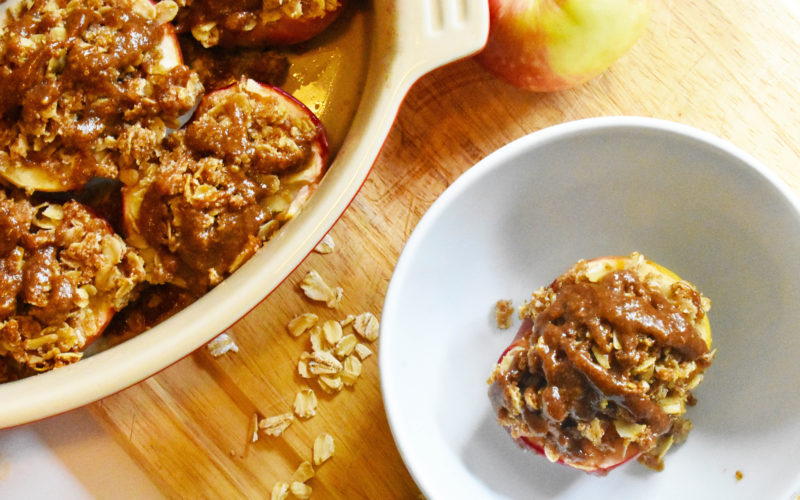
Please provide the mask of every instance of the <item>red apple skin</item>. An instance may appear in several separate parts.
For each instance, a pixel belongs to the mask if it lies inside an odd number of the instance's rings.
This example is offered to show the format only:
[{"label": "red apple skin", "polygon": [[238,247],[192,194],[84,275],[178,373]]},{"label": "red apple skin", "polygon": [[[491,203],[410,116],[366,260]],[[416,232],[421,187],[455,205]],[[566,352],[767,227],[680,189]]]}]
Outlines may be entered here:
[{"label": "red apple skin", "polygon": [[[330,151],[327,132],[319,117],[302,102],[281,88],[267,83],[249,80],[254,86],[248,87],[251,92],[257,91],[263,95],[277,97],[293,117],[299,120],[309,119],[317,129],[316,135],[311,145],[311,154],[307,163],[311,168],[303,169],[317,173],[312,183],[315,187],[321,179],[326,170]],[[235,83],[226,87],[214,90],[204,95],[200,100],[192,116],[184,126],[185,129],[198,117],[205,113],[228,94],[236,92],[239,84]],[[218,150],[209,150],[204,152],[225,158],[225,152]]]},{"label": "red apple skin", "polygon": [[310,19],[292,19],[288,18],[270,23],[257,25],[254,29],[248,32],[235,32],[224,30],[220,35],[220,45],[227,47],[239,46],[244,47],[283,46],[296,44],[307,41],[319,34],[337,19],[342,9],[341,6],[338,10],[332,11],[321,17]]},{"label": "red apple skin", "polygon": [[[87,182],[91,179],[80,176],[73,176],[68,179],[62,179],[35,165],[15,164],[0,163],[0,180],[22,189],[45,192],[63,192],[83,189]],[[181,51],[176,29],[170,22],[163,25],[164,31],[163,37],[159,44],[163,58],[157,63],[164,72],[184,63]],[[155,5],[155,0],[139,0],[139,2],[146,2]],[[66,164],[63,168],[73,170],[73,165]]]},{"label": "red apple skin", "polygon": [[[253,47],[284,46],[292,45],[308,41],[321,33],[337,19],[348,2],[342,0],[338,8],[327,12],[323,16],[313,18],[305,17],[296,18],[284,17],[274,21],[260,23],[250,30],[220,28],[219,40],[213,44],[225,47]],[[229,5],[223,5],[216,0],[197,1],[178,16],[177,25],[179,33],[191,32],[192,28],[209,21],[220,15],[233,14],[237,7]],[[224,17],[217,17],[217,22],[222,26]]]},{"label": "red apple skin", "polygon": [[[626,451],[625,456],[618,460],[610,459],[605,462],[594,467],[578,467],[561,459],[557,459],[557,463],[578,469],[584,472],[600,477],[607,475],[610,471],[640,456],[642,451],[635,446],[630,446]],[[497,362],[500,363],[510,350],[520,345],[526,345],[525,339],[531,334],[533,323],[530,318],[526,318],[522,323],[510,345],[502,353]],[[523,436],[513,440],[519,447],[533,452],[542,456],[546,456],[544,450],[543,444],[537,441],[532,438]],[[506,428],[509,433],[510,429]]]},{"label": "red apple skin", "polygon": [[[302,167],[296,172],[279,173],[283,190],[291,194],[291,205],[279,214],[276,210],[275,219],[284,222],[295,215],[315,191],[328,167],[329,147],[325,127],[314,113],[300,101],[279,87],[253,80],[246,80],[205,94],[201,99],[192,116],[183,126],[184,130],[188,128],[205,113],[226,99],[230,95],[240,91],[239,86],[243,84],[249,93],[278,99],[292,118],[299,120],[309,120],[317,130],[310,144],[310,151]],[[123,218],[122,227],[127,237],[145,241],[140,226],[141,205],[154,180],[150,179],[140,179],[139,184],[122,187],[122,210]],[[190,145],[193,151],[223,159],[233,168],[239,168],[235,163],[235,157],[229,155],[225,148],[210,145],[206,148],[199,148],[195,145]],[[181,280],[175,281],[170,276],[166,281],[181,287],[188,286]],[[245,171],[246,176],[251,175]]]},{"label": "red apple skin", "polygon": [[548,92],[568,89],[581,84],[600,74],[631,48],[646,27],[651,11],[650,0],[489,0],[490,14],[490,32],[486,47],[475,58],[490,72],[518,88],[539,92]]}]

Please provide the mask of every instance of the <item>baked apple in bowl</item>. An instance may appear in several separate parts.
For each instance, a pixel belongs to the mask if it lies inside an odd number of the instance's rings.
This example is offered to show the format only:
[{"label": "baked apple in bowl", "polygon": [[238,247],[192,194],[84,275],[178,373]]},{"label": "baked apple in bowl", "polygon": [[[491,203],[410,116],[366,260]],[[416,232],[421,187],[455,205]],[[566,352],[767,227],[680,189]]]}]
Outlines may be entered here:
[{"label": "baked apple in bowl", "polygon": [[690,283],[635,252],[628,257],[604,257],[576,263],[546,287],[539,287],[520,308],[521,327],[510,346],[504,351],[489,379],[489,394],[499,422],[520,445],[553,460],[600,476],[634,458],[655,469],[663,468],[663,457],[673,444],[685,440],[692,424],[684,417],[688,406],[696,403],[692,391],[698,387],[712,361],[711,334],[707,313],[711,303]]},{"label": "baked apple in bowl", "polygon": [[[796,342],[800,237],[800,201],[768,167],[726,141],[686,125],[640,117],[605,117],[566,123],[535,132],[496,151],[458,177],[422,217],[404,247],[389,285],[381,319],[380,372],[386,412],[396,443],[413,476],[427,498],[657,498],[704,497],[748,498],[761,494],[777,497],[796,490],[800,450],[792,436],[800,435],[800,395],[784,388],[799,376],[800,343]],[[617,290],[627,298],[599,301],[600,315],[582,313],[583,301],[557,297],[559,286],[589,297]],[[498,329],[496,303],[511,300],[511,327]],[[666,318],[685,326],[665,337],[656,326]],[[663,460],[661,472],[637,464],[638,457],[657,468]],[[585,258],[584,262],[549,286],[554,279]],[[575,308],[571,315],[554,314],[567,306]],[[650,308],[662,311],[656,315],[639,313]],[[622,332],[639,322],[634,334]],[[667,301],[648,290],[661,290]]]}]

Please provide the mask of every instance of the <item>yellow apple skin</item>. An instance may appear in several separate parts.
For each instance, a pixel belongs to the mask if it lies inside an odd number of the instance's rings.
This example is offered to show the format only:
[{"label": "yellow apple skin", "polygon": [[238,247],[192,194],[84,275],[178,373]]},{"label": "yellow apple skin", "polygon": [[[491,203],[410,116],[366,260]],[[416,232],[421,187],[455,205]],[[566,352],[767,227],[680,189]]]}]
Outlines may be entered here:
[{"label": "yellow apple skin", "polygon": [[486,46],[476,59],[491,72],[519,88],[533,91],[546,92],[567,89],[581,84],[603,72],[631,48],[645,30],[651,15],[651,0],[489,0],[490,12],[490,33]]}]

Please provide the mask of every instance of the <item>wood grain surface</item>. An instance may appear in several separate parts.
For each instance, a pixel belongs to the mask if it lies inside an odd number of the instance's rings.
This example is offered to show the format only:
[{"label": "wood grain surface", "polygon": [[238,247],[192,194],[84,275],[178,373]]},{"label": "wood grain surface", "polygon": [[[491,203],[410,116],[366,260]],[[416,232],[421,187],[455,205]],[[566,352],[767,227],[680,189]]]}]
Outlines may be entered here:
[{"label": "wood grain surface", "polygon": [[[420,495],[394,444],[382,406],[377,356],[368,357],[357,385],[333,397],[322,396],[316,417],[291,425],[282,436],[251,441],[253,414],[267,416],[290,411],[295,394],[305,381],[296,375],[296,363],[308,340],[291,338],[285,326],[294,315],[308,311],[333,320],[369,310],[379,316],[393,268],[406,240],[419,218],[445,188],[480,159],[516,138],[548,126],[575,119],[607,115],[642,115],[672,120],[704,129],[727,139],[758,158],[800,194],[800,4],[795,0],[657,0],[654,18],[642,39],[606,73],[579,88],[549,95],[522,92],[490,76],[472,60],[464,60],[439,69],[418,81],[407,97],[370,176],[351,206],[331,231],[337,249],[330,255],[312,254],[274,293],[230,330],[240,351],[214,359],[204,348],[138,385],[92,405],[89,411],[111,431],[167,498],[267,498],[275,482],[288,480],[297,465],[310,458],[313,439],[324,431],[335,437],[336,452],[311,481],[315,498],[415,498]],[[303,298],[297,283],[312,269],[345,292],[339,309],[332,310]]]}]

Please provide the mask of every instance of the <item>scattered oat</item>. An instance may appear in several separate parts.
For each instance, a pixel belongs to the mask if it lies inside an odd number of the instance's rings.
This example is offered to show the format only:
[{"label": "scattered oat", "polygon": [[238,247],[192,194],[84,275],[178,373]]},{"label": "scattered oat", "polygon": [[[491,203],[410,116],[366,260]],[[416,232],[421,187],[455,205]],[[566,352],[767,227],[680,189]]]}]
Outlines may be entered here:
[{"label": "scattered oat", "polygon": [[354,322],[355,318],[355,315],[349,314],[340,323],[344,328]]},{"label": "scattered oat", "polygon": [[311,354],[307,352],[303,352],[300,357],[297,368],[298,374],[303,378],[307,379],[312,377],[309,368],[309,361],[311,358]]},{"label": "scattered oat", "polygon": [[508,329],[512,323],[512,316],[514,311],[511,300],[498,300],[495,306],[495,318],[498,329]]},{"label": "scattered oat", "polygon": [[298,392],[295,399],[293,407],[295,415],[301,418],[311,418],[316,414],[317,404],[317,398],[314,392],[311,388],[305,387]]},{"label": "scattered oat", "polygon": [[331,353],[327,351],[316,351],[312,354],[312,358],[309,362],[309,371],[315,375],[334,375],[340,372],[343,367],[341,362]]},{"label": "scattered oat", "polygon": [[325,345],[324,333],[320,325],[315,325],[311,330],[309,334],[309,338],[312,348],[312,352],[325,351],[328,346]]},{"label": "scattered oat", "polygon": [[346,358],[343,363],[343,369],[340,376],[344,384],[349,387],[353,386],[360,375],[362,370],[362,365],[357,356],[351,355]]},{"label": "scattered oat", "polygon": [[291,480],[293,482],[297,482],[304,483],[314,477],[315,473],[314,469],[311,463],[307,461],[303,461],[298,467],[293,474]]},{"label": "scattered oat", "polygon": [[313,301],[325,302],[328,307],[332,308],[336,308],[341,300],[343,292],[341,287],[331,288],[316,271],[312,270],[306,274],[300,285],[300,286],[306,296]]},{"label": "scattered oat", "polygon": [[293,496],[299,499],[304,500],[310,498],[312,493],[312,487],[299,481],[295,481],[291,483],[289,488]]},{"label": "scattered oat", "polygon": [[322,331],[328,346],[335,346],[343,336],[342,328],[339,322],[332,320],[327,320],[322,325]]},{"label": "scattered oat", "polygon": [[353,334],[348,334],[340,339],[336,344],[333,351],[337,358],[343,359],[350,355],[355,349],[358,343],[357,337]]},{"label": "scattered oat", "polygon": [[293,337],[298,337],[316,325],[319,319],[317,315],[313,313],[303,313],[292,319],[288,324],[288,330]]},{"label": "scattered oat", "polygon": [[252,443],[253,443],[257,442],[259,437],[258,432],[258,416],[259,415],[255,414],[253,415],[252,424],[253,433],[252,438]]},{"label": "scattered oat", "polygon": [[212,356],[219,357],[230,351],[236,352],[240,351],[237,345],[227,332],[224,332],[219,335],[208,343],[206,346]]},{"label": "scattered oat", "polygon": [[317,436],[313,444],[313,464],[319,466],[333,456],[335,449],[334,438],[329,434],[323,433]]},{"label": "scattered oat", "polygon": [[319,384],[322,389],[329,393],[333,393],[341,391],[344,385],[340,375],[320,375],[317,380]]},{"label": "scattered oat", "polygon": [[273,487],[270,497],[270,500],[284,500],[288,498],[289,492],[290,487],[288,483],[282,482],[277,482]]},{"label": "scattered oat", "polygon": [[316,271],[312,270],[306,274],[301,283],[300,286],[306,296],[312,300],[324,302],[328,301],[332,293],[330,288]]},{"label": "scattered oat", "polygon": [[743,479],[743,473],[739,470],[738,469],[735,473],[735,477],[737,481],[739,481]]},{"label": "scattered oat", "polygon": [[363,338],[371,342],[376,340],[379,335],[379,323],[376,317],[370,312],[366,312],[357,316],[354,321],[354,330]]},{"label": "scattered oat", "polygon": [[283,413],[275,416],[264,418],[259,422],[258,426],[266,435],[273,436],[280,436],[289,426],[294,420],[294,415],[291,413]]},{"label": "scattered oat", "polygon": [[341,301],[343,294],[343,289],[340,287],[333,287],[333,299],[329,301],[325,304],[330,308],[334,308],[338,307],[338,306]]},{"label": "scattered oat", "polygon": [[328,254],[333,252],[335,248],[334,239],[327,233],[314,249],[317,253],[324,254]]},{"label": "scattered oat", "polygon": [[355,347],[355,352],[362,361],[369,357],[372,353],[368,346],[363,344],[359,343]]}]

